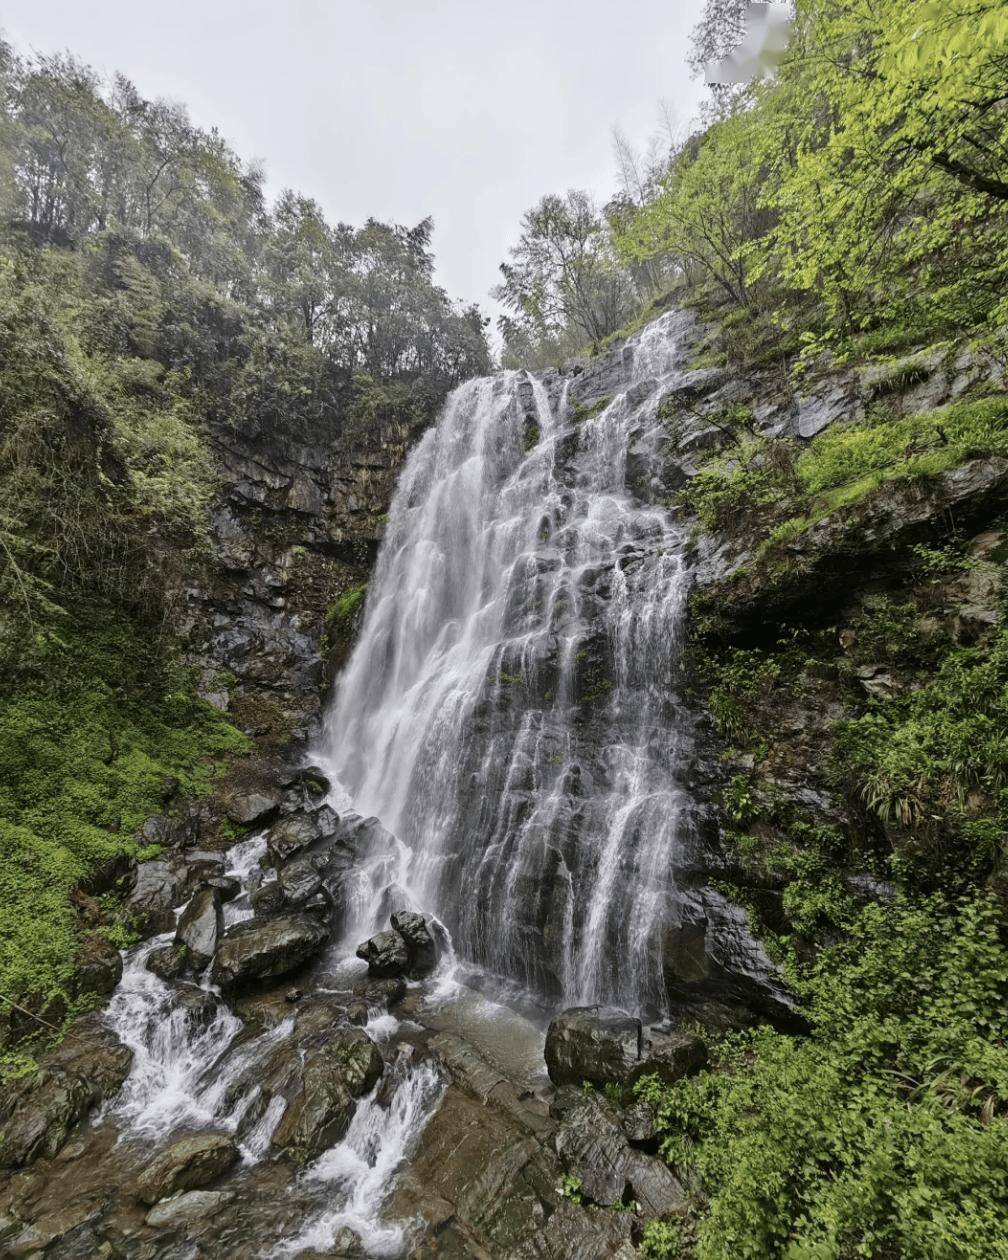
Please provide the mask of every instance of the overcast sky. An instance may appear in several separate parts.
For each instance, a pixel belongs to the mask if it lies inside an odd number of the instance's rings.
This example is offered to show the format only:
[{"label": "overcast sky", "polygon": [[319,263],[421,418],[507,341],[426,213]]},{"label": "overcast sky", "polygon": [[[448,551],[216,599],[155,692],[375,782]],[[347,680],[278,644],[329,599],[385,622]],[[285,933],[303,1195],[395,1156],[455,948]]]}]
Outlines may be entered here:
[{"label": "overcast sky", "polygon": [[524,210],[546,192],[586,186],[604,198],[613,187],[612,126],[643,140],[655,125],[659,99],[666,98],[684,122],[692,116],[701,90],[684,66],[689,31],[698,19],[702,0],[507,0],[273,0],[1,0],[0,28],[20,52],[70,50],[102,72],[123,71],[146,94],[185,101],[199,126],[216,125],[241,156],[263,162],[271,194],[288,185],[318,199],[330,219],[357,223],[370,216],[411,224],[433,214],[439,279],[452,294],[491,308],[488,295]]}]

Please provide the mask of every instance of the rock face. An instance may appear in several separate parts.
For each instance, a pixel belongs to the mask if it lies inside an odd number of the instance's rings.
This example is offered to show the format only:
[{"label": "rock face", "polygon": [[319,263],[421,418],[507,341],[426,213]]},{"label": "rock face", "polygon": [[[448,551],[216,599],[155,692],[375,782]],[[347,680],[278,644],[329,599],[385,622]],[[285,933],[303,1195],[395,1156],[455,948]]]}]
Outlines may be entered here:
[{"label": "rock face", "polygon": [[300,810],[274,824],[267,836],[267,845],[271,863],[279,867],[294,855],[322,840],[333,836],[339,821],[338,817],[330,807],[322,806],[312,810]]},{"label": "rock face", "polygon": [[118,950],[103,936],[95,936],[84,942],[76,957],[73,981],[74,995],[111,993],[121,978],[123,967],[122,958]]},{"label": "rock face", "polygon": [[222,939],[213,964],[213,979],[224,988],[240,987],[260,980],[278,977],[291,972],[316,953],[329,936],[329,928],[317,919],[306,914],[291,914],[263,921],[253,919],[239,924],[228,931]]},{"label": "rock face", "polygon": [[0,1104],[0,1167],[10,1168],[29,1164],[40,1157],[56,1155],[76,1125],[98,1103],[116,1093],[128,1075],[133,1053],[102,1025],[97,1015],[89,1014],[78,1019],[60,1045],[43,1060],[41,1073],[33,1080],[10,1091]]},{"label": "rock face", "polygon": [[551,1022],[547,1034],[545,1054],[549,1076],[556,1085],[578,1085],[586,1081],[596,1085],[625,1082],[641,1058],[642,1040],[641,1021],[618,1009],[596,1006],[565,1010]]},{"label": "rock face", "polygon": [[301,1087],[289,1103],[272,1137],[272,1143],[303,1163],[315,1157],[345,1134],[353,1114],[357,1100],[373,1087],[383,1072],[383,1062],[377,1047],[361,1027],[348,1027],[325,1034],[322,1046],[307,1053],[301,1075]]},{"label": "rock face", "polygon": [[410,966],[410,956],[404,939],[396,930],[388,930],[379,933],[361,944],[356,951],[357,956],[368,963],[369,973],[376,977],[394,977],[406,974]]},{"label": "rock face", "polygon": [[153,1204],[178,1192],[197,1189],[217,1179],[237,1163],[239,1154],[232,1137],[222,1134],[209,1133],[188,1136],[174,1143],[154,1159],[137,1179],[138,1194],[145,1203]]},{"label": "rock face", "polygon": [[179,920],[175,941],[176,945],[184,947],[195,970],[201,971],[210,963],[216,951],[218,939],[223,932],[223,918],[220,895],[216,889],[204,888],[195,893]]},{"label": "rock face", "polygon": [[654,1075],[666,1084],[670,1085],[683,1078],[694,1074],[706,1068],[708,1061],[707,1047],[699,1036],[671,1031],[670,1033],[652,1033],[645,1043],[640,1061],[631,1069],[627,1078],[627,1084],[632,1085],[642,1077]]}]

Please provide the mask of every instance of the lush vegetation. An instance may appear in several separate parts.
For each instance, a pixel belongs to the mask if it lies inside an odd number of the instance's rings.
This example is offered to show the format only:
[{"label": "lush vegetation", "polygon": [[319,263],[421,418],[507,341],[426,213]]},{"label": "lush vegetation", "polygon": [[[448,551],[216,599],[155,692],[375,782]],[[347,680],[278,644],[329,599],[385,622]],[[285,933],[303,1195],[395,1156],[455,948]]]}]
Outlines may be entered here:
[{"label": "lush vegetation", "polygon": [[[773,79],[717,93],[698,132],[683,140],[668,126],[643,157],[618,139],[620,187],[605,211],[577,217],[543,212],[572,205],[578,194],[546,199],[527,216],[514,264],[506,265],[503,295],[515,312],[502,329],[514,356],[567,354],[613,331],[620,321],[615,303],[610,318],[584,321],[581,308],[599,292],[597,279],[638,307],[670,287],[724,324],[713,352],[747,364],[786,354],[792,364],[828,349],[838,358],[970,337],[1002,363],[1006,355],[1008,252],[1008,122],[1003,87],[1008,69],[1008,19],[1000,0],[797,0],[795,33],[784,62]],[[708,0],[695,36],[694,66],[721,55],[737,41],[745,5],[739,0]],[[543,295],[573,293],[559,305]]]},{"label": "lush vegetation", "polygon": [[218,488],[210,434],[237,421],[268,434],[279,422],[308,441],[322,416],[353,445],[378,441],[386,420],[422,425],[451,386],[489,364],[482,316],[454,304],[434,280],[430,220],[409,228],[370,220],[361,228],[327,223],[317,204],[290,191],[266,205],[262,172],[240,159],[216,132],[195,127],[180,106],[146,99],[121,75],[106,83],[69,56],[20,58],[0,39],[0,890],[0,1016],[15,1003],[57,1025],[74,1003],[72,976],[77,946],[94,929],[119,939],[115,908],[79,892],[112,862],[135,853],[135,833],[145,817],[163,807],[161,788],[176,779],[183,794],[205,792],[222,757],[245,748],[245,738],[194,697],[193,682],[175,663],[175,605],[189,576],[213,561],[209,513]]}]

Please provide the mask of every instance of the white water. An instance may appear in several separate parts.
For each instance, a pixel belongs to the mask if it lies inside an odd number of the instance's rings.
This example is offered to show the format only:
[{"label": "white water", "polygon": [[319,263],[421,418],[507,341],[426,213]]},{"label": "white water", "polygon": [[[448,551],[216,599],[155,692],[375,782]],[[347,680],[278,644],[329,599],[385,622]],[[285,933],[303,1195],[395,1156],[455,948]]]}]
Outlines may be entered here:
[{"label": "white water", "polygon": [[331,772],[361,815],[376,815],[397,839],[359,872],[348,933],[359,938],[382,926],[389,901],[407,902],[445,922],[460,956],[568,1001],[614,1000],[639,1006],[663,1004],[662,933],[676,906],[675,868],[688,812],[678,773],[686,756],[685,721],[674,700],[686,582],[681,531],[664,509],[643,505],[627,486],[627,450],[634,446],[637,465],[656,457],[662,431],[656,408],[678,372],[677,314],[645,328],[625,349],[621,389],[600,414],[582,420],[540,380],[518,371],[468,383],[456,391],[410,458],[399,482],[355,650],[338,686],[323,754]]},{"label": "white water", "polygon": [[410,1155],[425,1126],[436,1109],[443,1092],[443,1082],[436,1067],[428,1061],[415,1067],[399,1059],[390,1070],[394,1075],[392,1094],[387,1109],[377,1100],[383,1084],[359,1104],[344,1139],[318,1159],[307,1172],[307,1179],[330,1187],[340,1206],[327,1210],[304,1228],[298,1237],[285,1244],[284,1256],[309,1248],[327,1251],[340,1227],[350,1227],[361,1239],[368,1256],[400,1256],[406,1238],[410,1222],[385,1222],[381,1213],[393,1188],[395,1172]]}]

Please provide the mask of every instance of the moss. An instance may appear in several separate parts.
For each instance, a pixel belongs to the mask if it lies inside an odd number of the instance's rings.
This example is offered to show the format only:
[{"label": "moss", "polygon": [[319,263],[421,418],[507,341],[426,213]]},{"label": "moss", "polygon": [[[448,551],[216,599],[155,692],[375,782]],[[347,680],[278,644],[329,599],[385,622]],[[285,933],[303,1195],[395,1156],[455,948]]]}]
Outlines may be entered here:
[{"label": "moss", "polygon": [[67,1004],[79,928],[70,896],[79,882],[137,852],[134,837],[145,819],[160,809],[165,782],[175,779],[183,796],[207,795],[225,758],[246,750],[249,742],[214,709],[195,697],[184,678],[176,674],[152,652],[149,637],[100,607],[81,609],[64,631],[65,649],[52,644],[37,650],[17,685],[0,698],[0,994],[37,1012],[54,1001],[58,1010]]},{"label": "moss", "polygon": [[593,402],[588,404],[575,401],[570,404],[570,416],[575,423],[582,423],[600,414],[609,406],[611,399],[607,397],[602,397]]},{"label": "moss", "polygon": [[346,637],[353,633],[357,617],[363,606],[367,592],[367,583],[363,582],[345,591],[329,606],[324,616],[324,634],[328,643],[339,637]]}]

